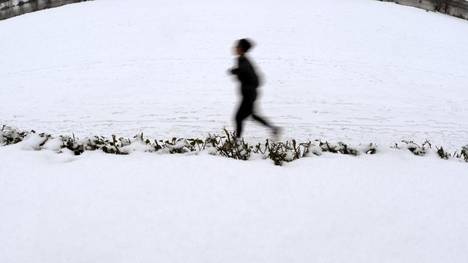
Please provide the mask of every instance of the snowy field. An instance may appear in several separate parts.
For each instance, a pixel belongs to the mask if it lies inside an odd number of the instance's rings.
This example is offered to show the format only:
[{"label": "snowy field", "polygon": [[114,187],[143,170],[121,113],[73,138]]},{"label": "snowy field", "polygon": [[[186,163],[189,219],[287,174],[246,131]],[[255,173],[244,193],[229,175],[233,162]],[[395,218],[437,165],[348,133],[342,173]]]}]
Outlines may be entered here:
[{"label": "snowy field", "polygon": [[[468,62],[468,21],[388,3],[366,0],[294,1],[221,1],[99,0],[36,13],[4,21],[0,25],[2,58],[0,62],[0,119],[2,123],[22,128],[59,134],[132,136],[140,132],[156,137],[182,136],[186,137],[203,136],[210,132],[220,132],[223,127],[232,128],[232,118],[237,102],[237,87],[226,71],[233,63],[231,48],[235,39],[246,36],[254,39],[258,43],[252,55],[265,76],[261,111],[285,129],[284,138],[341,140],[352,143],[374,142],[387,145],[402,139],[410,139],[420,142],[426,139],[456,149],[468,142],[468,95],[466,66]],[[250,123],[245,135],[252,139],[262,139],[268,135],[267,131]]]},{"label": "snowy field", "polygon": [[45,151],[39,152],[19,151],[16,147],[0,147],[0,212],[0,262],[113,262],[236,262],[357,262],[435,262],[464,263],[468,261],[468,180],[466,163],[439,160],[434,158],[416,158],[408,152],[398,153],[390,152],[356,158],[344,156],[324,156],[317,158],[300,160],[283,167],[274,166],[265,161],[239,161],[209,156],[172,156],[135,153],[129,156],[105,155],[97,152],[78,157]]},{"label": "snowy field", "polygon": [[[404,138],[421,142],[426,139],[455,151],[468,143],[468,21],[393,4],[369,0],[212,1],[144,0],[96,0],[21,16],[0,22],[0,124],[56,134],[132,136],[141,132],[152,138],[201,137],[232,127],[232,117],[238,100],[236,83],[225,71],[234,64],[231,51],[234,40],[245,36],[253,38],[258,44],[251,55],[265,76],[260,110],[285,129],[283,138],[340,140],[353,144],[375,142],[379,147],[379,154],[354,156],[324,154],[319,157],[309,157],[278,167],[268,160],[237,161],[201,153],[194,155],[165,155],[136,152],[126,156],[106,155],[101,152],[88,152],[74,157],[70,152],[28,151],[24,142],[0,148],[0,263],[151,262],[381,262],[467,263],[468,254],[468,164],[457,160],[440,160],[432,151],[424,157],[413,156],[408,150],[390,149],[390,145]],[[269,136],[266,130],[248,122],[246,134],[249,141],[262,141]]]}]

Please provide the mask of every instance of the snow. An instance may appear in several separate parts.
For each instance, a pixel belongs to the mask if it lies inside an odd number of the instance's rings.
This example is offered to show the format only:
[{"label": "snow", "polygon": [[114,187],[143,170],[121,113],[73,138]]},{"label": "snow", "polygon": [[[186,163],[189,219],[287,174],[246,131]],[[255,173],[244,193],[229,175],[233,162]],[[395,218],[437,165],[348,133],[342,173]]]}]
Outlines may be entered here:
[{"label": "snow", "polygon": [[2,212],[0,228],[0,262],[7,262],[287,262],[466,262],[468,258],[468,216],[466,163],[439,160],[435,157],[417,157],[408,152],[387,152],[371,156],[351,157],[325,154],[300,160],[279,168],[266,161],[237,161],[208,155],[188,156],[158,155],[138,152],[125,156],[107,155],[100,152],[87,152],[78,158],[68,153],[58,154],[48,151],[33,152],[17,150],[21,145],[0,147],[0,175],[0,208]]},{"label": "snow", "polygon": [[23,142],[22,145],[22,150],[38,150],[42,147],[39,146],[46,141],[46,138],[41,137],[37,134],[33,133],[25,137]]},{"label": "snow", "polygon": [[[426,139],[454,150],[468,143],[468,103],[466,66],[468,62],[468,21],[439,14],[371,0],[287,1],[226,1],[98,0],[35,13],[3,21],[0,28],[2,57],[0,64],[1,90],[0,119],[4,124],[56,134],[74,134],[81,137],[114,134],[130,137],[141,132],[159,138],[205,136],[209,133],[218,133],[225,127],[232,129],[232,118],[237,102],[237,86],[226,72],[233,62],[231,49],[235,39],[245,36],[250,37],[258,44],[251,54],[266,78],[260,110],[275,123],[284,127],[284,138],[339,140],[354,144],[374,142],[385,146],[404,139],[421,142]],[[260,141],[268,135],[268,130],[249,124],[245,134],[251,140]]]},{"label": "snow", "polygon": [[63,143],[63,141],[59,138],[51,138],[53,139],[49,139],[44,143],[43,148],[44,149],[51,151],[58,152],[61,150]]},{"label": "snow", "polygon": [[[393,149],[388,146],[405,139],[420,143],[427,139],[449,151],[459,150],[468,137],[468,99],[466,66],[468,62],[468,21],[393,4],[367,0],[214,1],[150,0],[96,0],[33,13],[0,22],[0,50],[0,123],[55,135],[75,135],[83,140],[88,136],[111,135],[130,137],[143,133],[151,138],[204,137],[209,133],[220,133],[224,127],[232,129],[232,117],[237,101],[237,86],[226,71],[232,64],[231,49],[235,39],[246,36],[254,39],[257,44],[251,55],[265,76],[260,111],[284,128],[284,138],[341,141],[367,152],[370,142],[378,144],[378,154],[357,156],[332,155],[315,146],[313,155],[279,167],[256,156],[247,162],[209,155],[212,149],[196,154],[169,154],[143,153],[148,147],[138,140],[121,149],[131,154],[122,156],[87,151],[79,157],[62,148],[60,139],[45,140],[33,132],[21,143],[0,148],[0,262],[16,263],[37,262],[336,262],[443,262],[464,263],[468,261],[468,190],[467,164],[459,160],[440,160],[432,149],[423,157],[415,156],[407,149]],[[269,132],[249,123],[245,132],[249,141],[264,141]]]}]

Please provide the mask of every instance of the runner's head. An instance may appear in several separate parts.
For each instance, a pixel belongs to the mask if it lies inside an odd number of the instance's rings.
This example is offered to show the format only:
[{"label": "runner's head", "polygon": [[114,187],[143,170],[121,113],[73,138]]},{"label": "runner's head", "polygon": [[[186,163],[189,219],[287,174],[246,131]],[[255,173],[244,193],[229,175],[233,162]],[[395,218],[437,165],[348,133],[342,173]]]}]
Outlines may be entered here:
[{"label": "runner's head", "polygon": [[250,40],[243,38],[245,39],[242,39],[238,40],[235,48],[238,55],[242,55],[248,52],[253,46],[252,42]]}]

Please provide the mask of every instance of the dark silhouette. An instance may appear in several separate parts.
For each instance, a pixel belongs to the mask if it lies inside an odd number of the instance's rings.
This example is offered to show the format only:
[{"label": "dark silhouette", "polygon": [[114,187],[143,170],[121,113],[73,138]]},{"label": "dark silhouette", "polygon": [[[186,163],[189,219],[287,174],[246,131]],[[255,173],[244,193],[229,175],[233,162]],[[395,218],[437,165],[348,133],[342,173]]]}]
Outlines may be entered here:
[{"label": "dark silhouette", "polygon": [[270,128],[275,136],[277,136],[279,132],[279,128],[272,125],[262,117],[256,114],[255,109],[255,104],[257,97],[257,90],[260,85],[260,79],[256,72],[254,67],[246,56],[246,54],[252,47],[252,43],[246,39],[241,39],[237,41],[234,52],[238,57],[238,63],[237,67],[230,70],[230,73],[236,76],[239,79],[242,98],[239,108],[235,117],[236,127],[236,138],[241,138],[243,127],[243,122],[247,117],[252,116],[253,119]]}]

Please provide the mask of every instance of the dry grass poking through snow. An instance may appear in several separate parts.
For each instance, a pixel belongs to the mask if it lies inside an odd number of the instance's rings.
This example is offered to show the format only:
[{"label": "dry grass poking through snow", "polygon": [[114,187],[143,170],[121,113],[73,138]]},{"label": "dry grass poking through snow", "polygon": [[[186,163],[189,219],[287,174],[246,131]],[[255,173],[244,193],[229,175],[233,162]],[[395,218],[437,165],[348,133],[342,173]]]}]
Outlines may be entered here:
[{"label": "dry grass poking through snow", "polygon": [[[279,165],[313,155],[320,156],[324,152],[357,156],[361,154],[376,154],[378,150],[377,145],[372,143],[354,147],[342,142],[334,143],[319,140],[303,142],[299,142],[295,140],[281,141],[274,141],[267,139],[263,143],[251,144],[242,139],[237,141],[232,133],[224,129],[224,135],[210,135],[203,139],[197,138],[175,138],[164,140],[150,139],[141,134],[130,138],[118,137],[114,135],[110,138],[95,136],[80,139],[73,136],[55,136],[44,133],[38,133],[33,130],[29,131],[22,131],[3,125],[0,132],[0,145],[7,145],[23,143],[23,149],[34,150],[41,150],[45,149],[60,152],[64,150],[72,151],[75,155],[79,155],[86,151],[93,151],[100,150],[106,153],[126,155],[136,151],[145,152],[154,152],[170,154],[183,154],[204,152],[229,158],[241,160],[247,160],[257,157],[272,160],[275,165]],[[448,152],[441,146],[434,148],[428,140],[420,146],[412,141],[403,141],[390,147],[396,149],[407,149],[415,155],[422,156],[433,150],[441,159],[457,159],[468,162],[468,145],[463,147],[460,151]]]}]

